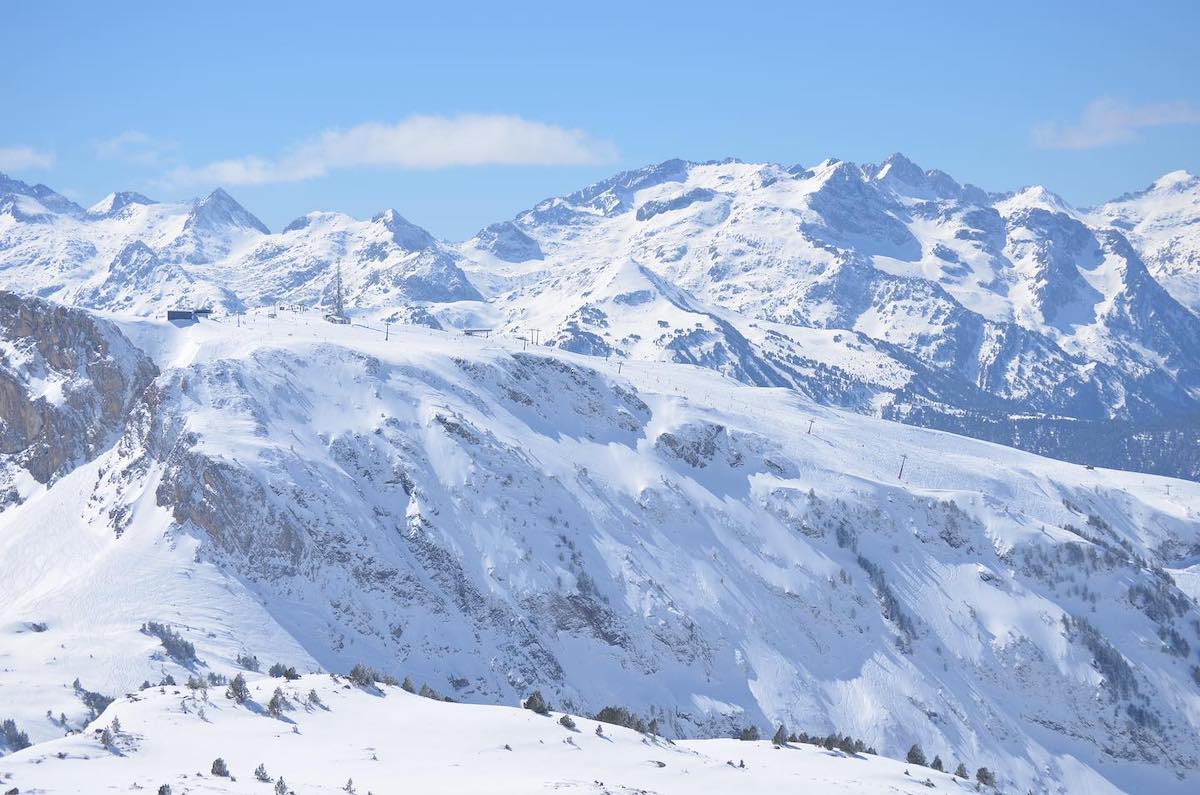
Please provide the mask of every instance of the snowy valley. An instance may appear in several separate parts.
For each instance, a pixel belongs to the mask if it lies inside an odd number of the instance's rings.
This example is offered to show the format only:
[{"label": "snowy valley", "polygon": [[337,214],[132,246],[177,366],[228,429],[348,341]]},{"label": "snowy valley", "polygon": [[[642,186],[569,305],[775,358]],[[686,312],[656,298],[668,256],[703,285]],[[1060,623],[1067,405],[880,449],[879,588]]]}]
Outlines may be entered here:
[{"label": "snowy valley", "polygon": [[[1200,317],[1188,270],[1200,182],[1178,173],[1100,208],[1077,210],[1042,188],[995,196],[894,156],[880,166],[828,161],[812,167],[668,161],[547,201],[460,244],[440,241],[391,210],[366,221],[312,212],[274,235],[222,190],[187,205],[120,192],[85,210],[49,189],[0,177],[0,555],[0,722],[0,791],[90,792],[169,784],[175,792],[270,792],[251,772],[258,762],[301,792],[418,790],[445,774],[443,791],[536,791],[776,791],[786,786],[857,793],[976,787],[903,759],[913,744],[953,765],[994,770],[1000,792],[1194,792],[1200,780]],[[641,733],[576,718],[577,732],[517,706],[534,691],[576,717],[623,706],[658,731]],[[766,742],[780,723],[797,732],[859,738],[880,756]],[[361,663],[465,704],[330,678]],[[352,324],[325,322],[340,273]],[[226,681],[247,676],[257,710],[224,697]],[[173,307],[213,307],[212,318],[171,324],[163,314]],[[280,685],[290,706],[281,715],[259,714]],[[208,773],[214,757],[225,757],[238,781]],[[286,681],[263,673],[274,662],[306,676]],[[117,717],[123,727],[106,746],[97,738]],[[214,682],[205,703],[185,682]],[[763,741],[722,740],[754,727]]]}]

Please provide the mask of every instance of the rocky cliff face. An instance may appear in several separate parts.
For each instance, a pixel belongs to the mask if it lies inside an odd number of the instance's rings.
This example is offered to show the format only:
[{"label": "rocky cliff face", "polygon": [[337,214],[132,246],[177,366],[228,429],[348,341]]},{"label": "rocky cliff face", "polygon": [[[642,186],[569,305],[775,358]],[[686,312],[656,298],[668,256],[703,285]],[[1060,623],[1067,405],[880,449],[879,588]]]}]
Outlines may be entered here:
[{"label": "rocky cliff face", "polygon": [[113,326],[84,311],[0,291],[0,505],[17,502],[33,483],[47,484],[80,463],[97,455],[124,430],[126,415],[158,372],[154,365]]}]

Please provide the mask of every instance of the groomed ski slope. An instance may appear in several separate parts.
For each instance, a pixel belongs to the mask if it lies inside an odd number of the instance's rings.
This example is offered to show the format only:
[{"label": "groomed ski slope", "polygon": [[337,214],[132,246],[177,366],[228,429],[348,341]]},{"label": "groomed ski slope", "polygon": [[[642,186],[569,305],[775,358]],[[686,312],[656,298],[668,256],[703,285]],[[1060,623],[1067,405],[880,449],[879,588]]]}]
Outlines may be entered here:
[{"label": "groomed ski slope", "polygon": [[[540,792],[716,795],[799,792],[840,794],[972,792],[975,785],[929,769],[867,754],[854,756],[801,744],[776,749],[769,741],[699,740],[671,742],[605,723],[599,737],[596,721],[575,717],[575,731],[559,725],[560,712],[545,717],[520,708],[446,703],[425,698],[383,684],[369,691],[325,675],[308,675],[290,683],[265,677],[250,682],[252,701],[239,706],[215,686],[205,700],[183,687],[152,688],[114,703],[83,733],[44,743],[0,760],[0,789],[19,788],[21,795],[143,791],[153,793],[167,783],[173,795],[185,793],[273,793],[273,784],[256,780],[253,771],[261,763],[272,778],[281,777],[297,795],[344,793],[349,779],[359,794],[438,793],[531,795]],[[264,709],[279,685],[293,707],[272,718]],[[111,749],[100,744],[99,730],[118,719],[121,729]],[[236,781],[210,774],[216,757],[223,758]],[[310,691],[317,693],[320,706],[308,701]]]}]

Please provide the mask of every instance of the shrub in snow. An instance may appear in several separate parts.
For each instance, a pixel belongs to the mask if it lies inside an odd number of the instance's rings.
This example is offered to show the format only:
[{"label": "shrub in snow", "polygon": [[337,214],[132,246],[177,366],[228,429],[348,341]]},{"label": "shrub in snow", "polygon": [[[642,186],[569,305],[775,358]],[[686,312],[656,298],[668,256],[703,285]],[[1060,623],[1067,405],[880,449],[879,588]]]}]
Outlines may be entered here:
[{"label": "shrub in snow", "polygon": [[911,764],[923,766],[927,766],[927,760],[925,754],[918,744],[914,744],[909,750],[906,756],[906,761]]},{"label": "shrub in snow", "polygon": [[106,748],[111,748],[114,742],[114,736],[110,728],[106,727],[101,731],[100,740],[101,744]]},{"label": "shrub in snow", "polygon": [[236,659],[236,663],[243,668],[255,672],[260,672],[260,664],[257,657],[253,655],[247,655],[239,654]]},{"label": "shrub in snow", "polygon": [[172,795],[172,791],[170,785],[164,784],[159,787],[157,791],[157,795]]},{"label": "shrub in snow", "polygon": [[755,726],[749,726],[740,730],[735,738],[744,741],[758,741],[760,737],[759,729]]},{"label": "shrub in snow", "polygon": [[321,706],[322,702],[320,698],[315,689],[311,689],[307,697],[307,700],[310,705],[317,706]]},{"label": "shrub in snow", "polygon": [[405,677],[401,685],[402,689],[410,693],[415,693],[416,691],[415,686],[410,677],[406,676]]},{"label": "shrub in snow", "polygon": [[607,706],[594,716],[599,721],[632,729],[641,733],[645,733],[647,729],[645,723],[640,717],[621,706]]},{"label": "shrub in snow", "polygon": [[571,716],[564,714],[559,718],[559,724],[568,729],[569,730],[576,730],[576,724]]},{"label": "shrub in snow", "polygon": [[21,750],[30,746],[30,742],[26,733],[18,729],[15,723],[12,719],[5,719],[0,724],[0,740],[9,750],[13,752]]},{"label": "shrub in snow", "polygon": [[270,667],[268,671],[269,675],[277,678],[281,677],[290,681],[300,678],[294,667],[290,666],[285,666],[281,663],[277,662]]},{"label": "shrub in snow", "polygon": [[218,757],[213,762],[211,768],[211,773],[216,776],[223,777],[229,777],[229,771],[226,763],[223,758]]},{"label": "shrub in snow", "polygon": [[781,746],[784,745],[788,742],[788,734],[786,728],[783,724],[780,724],[772,739],[773,744]]},{"label": "shrub in snow", "polygon": [[360,687],[367,687],[375,684],[377,677],[373,670],[361,663],[357,663],[351,670],[348,677],[353,684]]},{"label": "shrub in snow", "polygon": [[281,777],[276,782],[274,790],[276,795],[288,795],[288,788],[283,778]]},{"label": "shrub in snow", "polygon": [[81,685],[80,680],[76,678],[73,684],[73,688],[76,694],[89,709],[91,713],[91,719],[93,719],[101,713],[112,703],[114,699],[103,695],[99,693],[88,690]]},{"label": "shrub in snow", "polygon": [[965,779],[969,779],[969,774],[965,764],[960,762],[957,767],[954,773],[954,777]]},{"label": "shrub in snow", "polygon": [[269,783],[273,780],[267,772],[264,764],[260,763],[254,770],[254,776],[259,782]]},{"label": "shrub in snow", "polygon": [[244,676],[239,673],[231,682],[226,691],[226,696],[234,700],[240,704],[244,703],[251,697]]},{"label": "shrub in snow", "polygon": [[930,767],[935,770],[944,772],[944,765],[939,755],[935,755]]},{"label": "shrub in snow", "polygon": [[976,778],[979,784],[983,786],[994,787],[996,783],[995,775],[986,767],[980,767],[976,772]]},{"label": "shrub in snow", "polygon": [[153,621],[148,621],[142,625],[142,632],[158,638],[169,655],[182,665],[190,665],[196,661],[195,649],[193,644],[187,641],[177,632],[167,625]]},{"label": "shrub in snow", "polygon": [[533,711],[538,714],[545,715],[549,713],[549,707],[540,691],[534,690],[523,704],[524,708]]}]

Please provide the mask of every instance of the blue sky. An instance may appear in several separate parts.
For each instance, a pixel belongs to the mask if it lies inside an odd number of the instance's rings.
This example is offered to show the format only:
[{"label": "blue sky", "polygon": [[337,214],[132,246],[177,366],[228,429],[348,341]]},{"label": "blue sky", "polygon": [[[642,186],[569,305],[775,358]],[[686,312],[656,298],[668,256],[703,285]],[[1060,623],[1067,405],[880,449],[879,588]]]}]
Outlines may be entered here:
[{"label": "blue sky", "polygon": [[444,238],[464,238],[481,226],[620,170],[677,156],[701,160],[727,157],[809,164],[831,157],[870,162],[900,150],[918,162],[995,191],[1040,182],[1080,205],[1144,186],[1167,170],[1200,171],[1200,3],[937,2],[721,3],[442,3],[406,8],[390,3],[224,3],[5,3],[5,67],[0,72],[0,169],[22,179],[44,182],[88,205],[113,189],[136,189],[160,199],[186,198],[222,185],[274,229],[310,209],[342,210],[363,218],[390,206]]}]

